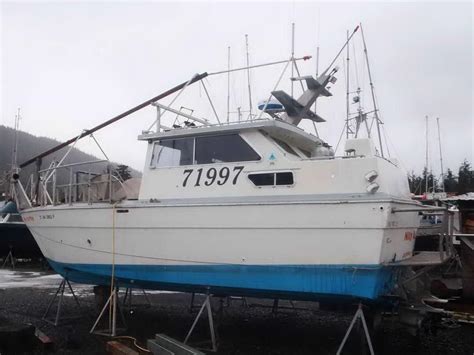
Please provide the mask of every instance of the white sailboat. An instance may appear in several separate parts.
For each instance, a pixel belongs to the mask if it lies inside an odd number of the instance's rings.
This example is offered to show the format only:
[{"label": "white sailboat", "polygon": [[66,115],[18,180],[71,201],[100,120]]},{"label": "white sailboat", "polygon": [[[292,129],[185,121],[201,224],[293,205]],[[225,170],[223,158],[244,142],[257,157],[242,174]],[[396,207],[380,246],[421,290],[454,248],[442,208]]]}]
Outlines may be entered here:
[{"label": "white sailboat", "polygon": [[[187,124],[173,130],[159,124],[156,132],[143,133],[137,138],[147,144],[146,159],[138,199],[114,200],[111,192],[110,201],[92,201],[89,193],[77,194],[61,204],[47,193],[47,184],[42,181],[36,201],[40,205],[23,209],[22,215],[43,253],[55,270],[72,281],[107,285],[114,278],[117,285],[168,290],[217,293],[299,299],[320,299],[326,297],[377,299],[391,292],[399,274],[394,264],[413,257],[414,239],[419,223],[418,212],[393,213],[398,209],[420,206],[411,199],[406,174],[392,161],[380,156],[370,138],[347,139],[344,156],[336,156],[327,143],[297,127],[301,120],[324,121],[310,108],[319,96],[330,96],[327,85],[334,81],[335,69],[325,72],[316,79],[310,76],[298,78],[306,83],[307,88],[297,100],[282,91],[273,91],[272,95],[283,107],[275,111],[276,101],[267,112],[272,117],[238,122],[212,124],[188,114],[178,113],[187,119]],[[154,101],[159,109],[175,111]]]}]

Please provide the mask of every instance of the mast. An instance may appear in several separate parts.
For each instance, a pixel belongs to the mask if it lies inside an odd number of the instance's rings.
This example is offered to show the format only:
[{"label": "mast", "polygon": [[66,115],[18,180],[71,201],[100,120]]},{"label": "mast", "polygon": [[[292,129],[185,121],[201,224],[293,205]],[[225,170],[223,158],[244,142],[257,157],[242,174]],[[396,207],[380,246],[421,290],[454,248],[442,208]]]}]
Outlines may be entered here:
[{"label": "mast", "polygon": [[[295,77],[294,76],[294,51],[295,33],[295,23],[292,23],[292,33],[291,52],[291,58],[292,62],[291,73],[291,78]],[[291,97],[294,97],[294,82],[295,81],[291,80]]]},{"label": "mast", "polygon": [[371,74],[368,56],[368,53],[364,34],[362,26],[362,24],[360,24],[361,33],[362,37],[366,62],[369,79],[371,91],[372,100],[373,104],[373,109],[376,122],[377,130],[378,137],[381,155],[383,157],[384,157],[384,153],[383,148],[380,127],[380,120],[376,103],[374,88],[373,82]]},{"label": "mast", "polygon": [[428,140],[428,116],[425,116],[425,135],[426,133],[425,142],[425,147],[426,151],[425,164],[426,175],[425,180],[425,193],[428,193],[429,184],[428,179],[428,165],[429,159]]},{"label": "mast", "polygon": [[[349,45],[347,45],[346,66],[346,139],[350,138],[349,137],[350,128],[349,123],[349,114],[350,116],[349,109],[349,88],[350,84],[349,77]],[[349,32],[348,29],[346,34],[348,36],[346,37],[348,42],[349,38]]]},{"label": "mast", "polygon": [[442,192],[445,192],[444,176],[444,172],[442,155],[442,151],[440,134],[440,130],[439,117],[436,118],[437,122],[438,134],[439,150],[440,158],[441,176],[441,180]]},{"label": "mast", "polygon": [[251,95],[250,76],[250,70],[249,55],[248,38],[248,34],[245,34],[246,45],[246,49],[247,69],[247,74],[248,84],[249,104],[249,118],[253,117],[252,116],[252,100]]},{"label": "mast", "polygon": [[228,50],[228,63],[227,88],[227,123],[229,123],[230,105],[230,51],[231,47],[229,45]]},{"label": "mast", "polygon": [[17,109],[17,114],[15,115],[14,130],[14,140],[12,156],[12,171],[16,172],[17,166],[17,161],[18,141],[18,134],[20,117],[20,108]]},{"label": "mast", "polygon": [[[319,70],[319,44],[316,49],[316,74],[315,78],[317,79],[318,78]],[[316,137],[320,138],[319,137],[319,135],[316,124],[313,120],[312,123],[315,133]],[[314,104],[314,113],[317,113],[317,99]]]}]

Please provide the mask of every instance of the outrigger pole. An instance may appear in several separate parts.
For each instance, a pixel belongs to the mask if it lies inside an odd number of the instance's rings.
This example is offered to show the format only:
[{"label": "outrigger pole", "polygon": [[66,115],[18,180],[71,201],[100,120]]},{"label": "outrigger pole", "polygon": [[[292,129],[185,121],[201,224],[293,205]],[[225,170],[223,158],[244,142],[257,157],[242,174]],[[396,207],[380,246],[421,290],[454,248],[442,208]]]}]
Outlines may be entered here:
[{"label": "outrigger pole", "polygon": [[201,80],[208,76],[207,72],[200,74],[196,74],[192,79],[182,83],[150,99],[106,121],[91,129],[85,131],[79,135],[72,138],[40,154],[28,160],[20,165],[20,169],[35,162],[39,165],[42,158],[59,150],[78,140],[95,132],[121,119],[126,117],[135,112],[151,104],[156,101],[160,100],[178,91],[184,87],[188,85]]}]

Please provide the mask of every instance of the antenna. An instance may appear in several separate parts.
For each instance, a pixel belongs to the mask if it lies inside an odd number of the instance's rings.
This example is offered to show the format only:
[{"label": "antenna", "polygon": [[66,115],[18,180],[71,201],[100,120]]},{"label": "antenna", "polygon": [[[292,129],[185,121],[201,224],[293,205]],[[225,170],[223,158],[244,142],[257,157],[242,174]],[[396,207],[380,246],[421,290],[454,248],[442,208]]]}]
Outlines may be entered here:
[{"label": "antenna", "polygon": [[248,38],[248,34],[245,34],[246,45],[246,49],[247,69],[247,75],[248,83],[249,103],[249,118],[253,117],[252,116],[252,100],[251,95],[250,76],[250,70],[249,55]]},{"label": "antenna", "polygon": [[360,26],[363,43],[364,51],[366,62],[369,79],[371,91],[371,93],[373,105],[374,114],[376,122],[379,144],[380,148],[381,156],[384,157],[384,153],[383,148],[381,135],[380,128],[380,120],[376,103],[374,87],[372,78],[370,68],[367,49],[365,38],[361,22],[359,25]]},{"label": "antenna", "polygon": [[438,133],[439,149],[440,159],[441,175],[441,179],[442,185],[441,183],[442,188],[442,192],[445,192],[444,175],[443,162],[442,155],[442,151],[440,134],[440,130],[439,117],[436,118],[437,122]]},{"label": "antenna", "polygon": [[230,60],[231,56],[230,52],[231,48],[229,45],[228,50],[228,66],[227,85],[227,123],[229,123],[230,105]]},{"label": "antenna", "polygon": [[428,187],[429,189],[428,182],[428,168],[429,158],[428,139],[428,116],[425,116],[425,122],[426,120],[425,126],[425,130],[426,138],[425,136],[426,152],[426,156],[425,167],[426,171],[425,186],[425,193],[428,193]]}]

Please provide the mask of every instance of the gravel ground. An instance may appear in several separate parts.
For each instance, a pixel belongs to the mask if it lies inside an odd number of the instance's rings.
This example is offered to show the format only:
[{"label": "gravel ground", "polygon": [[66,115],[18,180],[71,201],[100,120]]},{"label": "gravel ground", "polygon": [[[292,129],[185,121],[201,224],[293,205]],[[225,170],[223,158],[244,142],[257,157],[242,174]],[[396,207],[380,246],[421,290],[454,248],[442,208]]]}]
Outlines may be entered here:
[{"label": "gravel ground", "polygon": [[[219,347],[218,354],[335,354],[353,315],[347,312],[320,311],[316,303],[294,302],[294,306],[306,310],[280,309],[276,316],[271,311],[272,301],[248,299],[247,307],[239,300],[232,300],[230,307],[223,307],[222,316],[215,314],[215,320],[218,325]],[[88,333],[98,314],[91,286],[72,284],[79,296],[81,307],[77,306],[68,294],[64,299],[62,317],[77,317],[72,319],[64,319],[61,326],[55,327],[41,319],[60,282],[60,277],[48,273],[19,271],[13,272],[0,270],[0,324],[9,321],[32,324],[53,339],[55,345],[52,352],[59,354],[105,354],[105,343],[108,338]],[[146,339],[153,338],[155,333],[164,333],[179,340],[183,340],[199,309],[189,312],[190,294],[152,292],[147,294],[153,305],[148,305],[144,296],[138,291],[134,292],[132,309],[124,309],[128,330],[122,334],[136,337],[139,344],[146,344]],[[375,340],[376,354],[474,354],[474,326],[465,325],[440,328],[435,335],[424,332],[417,337],[410,335],[403,327],[392,321],[385,321]],[[190,343],[209,339],[207,317],[199,322]],[[343,354],[361,354],[360,338],[355,332],[350,338]],[[219,310],[219,299],[213,299],[213,310]],[[21,354],[20,346],[6,353]],[[202,303],[203,297],[196,296],[195,305]],[[280,305],[290,307],[290,302],[281,301]],[[36,350],[28,353],[42,354],[45,350]]]}]

